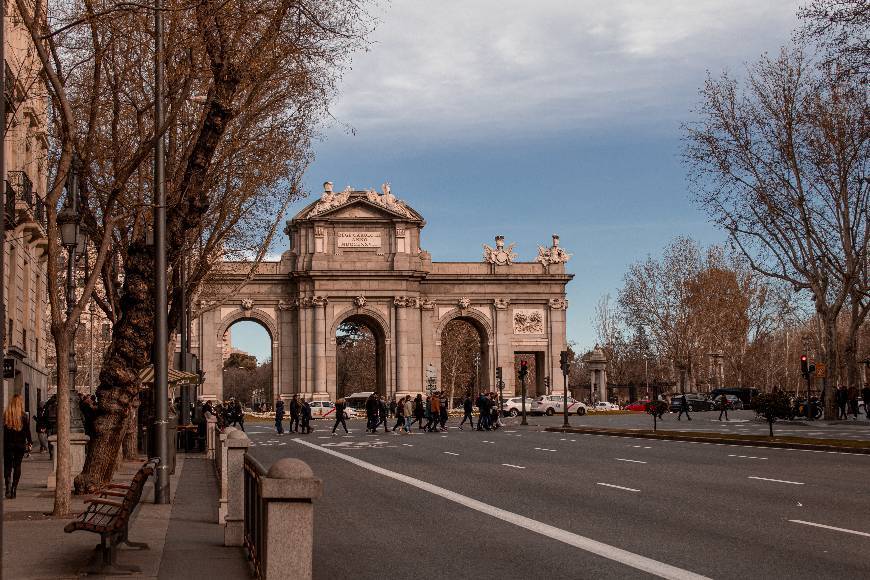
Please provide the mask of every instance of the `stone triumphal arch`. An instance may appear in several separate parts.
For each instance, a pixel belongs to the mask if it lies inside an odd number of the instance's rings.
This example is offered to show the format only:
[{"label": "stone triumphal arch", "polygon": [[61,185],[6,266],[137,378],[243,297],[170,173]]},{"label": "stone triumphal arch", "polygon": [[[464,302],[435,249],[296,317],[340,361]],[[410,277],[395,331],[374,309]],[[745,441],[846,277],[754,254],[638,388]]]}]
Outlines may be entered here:
[{"label": "stone triumphal arch", "polygon": [[[485,244],[481,262],[433,262],[429,253],[420,247],[424,217],[393,195],[385,183],[381,193],[348,189],[336,194],[327,182],[321,197],[290,219],[285,230],[291,244],[279,261],[261,263],[250,277],[251,263],[225,263],[204,292],[192,344],[205,372],[203,398],[221,398],[226,329],[239,320],[254,320],[266,329],[272,340],[273,382],[276,394],[334,398],[336,391],[336,331],[343,321],[359,322],[371,330],[377,342],[378,389],[389,395],[424,392],[429,368],[441,369],[441,333],[448,322],[457,318],[471,323],[481,337],[480,386],[495,389],[495,367],[503,367],[506,397],[519,391],[513,366],[518,353],[535,356],[537,384],[528,386],[530,394],[544,393],[544,376],[559,377],[559,352],[566,348],[566,284],[574,277],[564,269],[570,255],[560,247],[557,235],[549,246],[539,246],[535,261],[523,263],[499,235],[493,248]],[[562,380],[555,380],[552,392],[561,392]],[[440,387],[440,372],[436,372],[436,385]]]}]

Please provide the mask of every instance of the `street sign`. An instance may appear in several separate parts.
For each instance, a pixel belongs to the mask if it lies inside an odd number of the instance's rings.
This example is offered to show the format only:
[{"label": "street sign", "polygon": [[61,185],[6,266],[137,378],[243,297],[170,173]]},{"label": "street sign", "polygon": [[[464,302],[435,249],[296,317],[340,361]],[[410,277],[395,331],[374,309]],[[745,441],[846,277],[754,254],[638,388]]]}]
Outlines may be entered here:
[{"label": "street sign", "polygon": [[815,362],[815,376],[818,378],[822,378],[826,376],[826,367],[825,363],[821,362]]}]

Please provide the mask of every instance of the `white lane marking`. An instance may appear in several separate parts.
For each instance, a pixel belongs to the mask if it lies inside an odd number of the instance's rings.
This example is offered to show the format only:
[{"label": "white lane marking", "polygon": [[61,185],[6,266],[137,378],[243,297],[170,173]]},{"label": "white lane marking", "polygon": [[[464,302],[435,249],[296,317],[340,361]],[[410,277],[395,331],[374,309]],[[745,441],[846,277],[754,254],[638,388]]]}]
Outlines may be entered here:
[{"label": "white lane marking", "polygon": [[571,439],[570,442],[576,442],[576,440],[575,439]]},{"label": "white lane marking", "polygon": [[456,456],[460,455],[458,453],[448,452],[450,451],[446,451],[442,453],[455,456]]},{"label": "white lane marking", "polygon": [[558,451],[554,449],[542,448],[536,447],[535,450],[538,450],[551,452],[555,452]]},{"label": "white lane marking", "polygon": [[766,460],[769,458],[764,457],[750,456],[731,454],[729,454],[728,457],[742,458],[753,459],[762,460]]},{"label": "white lane marking", "polygon": [[788,520],[789,522],[812,526],[821,528],[831,530],[863,536],[870,537],[870,533],[857,531],[838,527],[832,526],[816,523],[800,520]]},{"label": "white lane marking", "polygon": [[483,440],[480,442],[489,444],[493,444],[496,442],[485,440]]},{"label": "white lane marking", "polygon": [[404,483],[454,502],[474,510],[536,533],[625,565],[664,578],[674,580],[709,580],[707,577],[588,538],[561,529],[470,498],[421,480],[385,469],[351,456],[318,446],[303,440],[295,439],[297,443],[336,457],[373,472]]},{"label": "white lane marking", "polygon": [[597,482],[597,485],[599,485],[607,487],[619,489],[632,492],[640,492],[640,490],[638,489],[630,488],[617,485],[599,482]]},{"label": "white lane marking", "polygon": [[798,485],[803,485],[806,483],[801,482],[797,482],[784,480],[765,478],[764,477],[748,476],[749,479],[752,479],[765,481],[782,483]]},{"label": "white lane marking", "polygon": [[614,458],[618,461],[629,462],[635,463],[646,464],[648,463],[645,461],[636,460],[620,458]]},{"label": "white lane marking", "polygon": [[401,445],[411,447],[414,445],[412,444],[403,444]]},{"label": "white lane marking", "polygon": [[525,469],[525,467],[516,465],[503,463],[502,466],[505,466],[520,469]]}]

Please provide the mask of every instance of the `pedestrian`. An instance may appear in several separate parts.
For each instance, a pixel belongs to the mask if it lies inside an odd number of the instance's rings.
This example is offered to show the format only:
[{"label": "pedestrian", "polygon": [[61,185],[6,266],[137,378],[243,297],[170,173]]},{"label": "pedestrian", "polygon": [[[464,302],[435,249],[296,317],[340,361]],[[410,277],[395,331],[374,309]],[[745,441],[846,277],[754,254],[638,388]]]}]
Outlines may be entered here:
[{"label": "pedestrian", "polygon": [[848,392],[844,386],[841,385],[837,388],[836,393],[837,415],[837,419],[847,419]]},{"label": "pedestrian", "polygon": [[870,421],[870,385],[866,384],[865,385],[862,391],[862,396],[864,401],[865,411],[866,416]]},{"label": "pedestrian", "polygon": [[391,418],[395,416],[396,416],[397,410],[397,404],[396,397],[394,394],[389,404],[389,417]]},{"label": "pedestrian", "polygon": [[275,425],[278,436],[284,434],[283,424],[283,420],[285,412],[285,408],[283,400],[279,399],[276,400],[275,409]]},{"label": "pedestrian", "polygon": [[477,404],[479,413],[479,418],[477,430],[479,431],[486,430],[490,430],[490,411],[488,407],[489,399],[482,393],[480,393],[477,400]]},{"label": "pedestrian", "polygon": [[301,434],[310,434],[312,430],[310,425],[311,417],[311,408],[309,402],[303,398],[300,411],[302,424],[301,429]]},{"label": "pedestrian", "polygon": [[[46,402],[44,407],[45,411],[45,419],[48,437],[57,434],[57,394],[50,396]],[[53,461],[54,457],[55,446],[49,438],[48,442],[49,454],[49,459]]]},{"label": "pedestrian", "polygon": [[238,425],[240,429],[244,432],[245,431],[244,424],[244,411],[240,402],[237,400],[234,405],[233,410],[234,423]]},{"label": "pedestrian", "polygon": [[449,419],[449,408],[447,394],[442,391],[439,400],[439,409],[440,411],[439,422],[442,433],[447,431],[446,425]]},{"label": "pedestrian", "polygon": [[19,393],[12,397],[6,410],[3,415],[4,438],[3,443],[5,498],[12,499],[16,498],[17,487],[21,476],[21,467],[24,456],[28,453],[32,445],[29,423],[24,411],[23,398]]},{"label": "pedestrian", "polygon": [[463,431],[463,425],[467,419],[470,425],[471,429],[474,430],[473,415],[473,404],[471,398],[470,393],[466,393],[465,397],[463,401],[463,409],[464,413],[463,418],[459,425],[459,429]]},{"label": "pedestrian", "polygon": [[413,421],[413,417],[415,406],[414,401],[412,401],[411,396],[407,395],[404,399],[403,409],[404,413],[405,421],[405,430],[406,434],[410,434]]},{"label": "pedestrian", "polygon": [[39,453],[43,453],[49,450],[48,431],[48,423],[46,415],[46,405],[44,402],[37,413],[35,419],[37,435],[40,445]]},{"label": "pedestrian", "polygon": [[723,413],[726,421],[729,421],[727,412],[729,403],[725,394],[720,395],[720,402],[721,406],[719,418],[718,420],[721,421]]},{"label": "pedestrian", "polygon": [[848,388],[848,404],[849,410],[853,416],[856,421],[858,419],[859,393],[857,387],[852,386]]},{"label": "pedestrian", "polygon": [[402,428],[405,424],[404,398],[396,402],[395,397],[391,403],[394,406],[394,410],[396,418],[396,422],[394,425],[393,430],[394,434],[399,434]]},{"label": "pedestrian", "polygon": [[490,412],[490,424],[493,429],[498,429],[501,425],[498,412],[498,406],[496,396],[494,392],[490,392],[488,405]]},{"label": "pedestrian", "polygon": [[337,435],[336,431],[339,425],[343,427],[347,435],[349,433],[345,419],[345,414],[346,402],[344,398],[340,398],[336,401],[335,408],[335,414],[336,416],[334,425],[332,431],[333,436]]},{"label": "pedestrian", "polygon": [[418,428],[422,431],[424,427],[423,426],[423,418],[426,414],[426,405],[423,401],[423,395],[418,393],[416,398],[414,400],[414,420],[410,422],[413,426],[415,420]]},{"label": "pedestrian", "polygon": [[289,405],[290,419],[289,432],[299,432],[299,422],[301,407],[298,394],[294,394]]},{"label": "pedestrian", "polygon": [[680,410],[678,416],[678,420],[681,420],[682,415],[685,413],[687,420],[691,421],[692,420],[689,414],[688,401],[685,393],[683,393],[680,398]]},{"label": "pedestrian", "polygon": [[376,395],[373,391],[367,399],[365,405],[367,420],[367,424],[366,431],[369,432],[374,433],[376,428],[375,426],[378,420],[378,405]]},{"label": "pedestrian", "polygon": [[390,432],[387,421],[389,412],[388,405],[379,394],[377,398],[378,406],[378,420],[375,426],[375,433],[378,427],[383,423],[385,432]]},{"label": "pedestrian", "polygon": [[426,425],[427,431],[432,432],[437,431],[440,418],[440,404],[439,393],[435,392],[429,397],[430,407],[429,409],[430,413],[429,420]]}]

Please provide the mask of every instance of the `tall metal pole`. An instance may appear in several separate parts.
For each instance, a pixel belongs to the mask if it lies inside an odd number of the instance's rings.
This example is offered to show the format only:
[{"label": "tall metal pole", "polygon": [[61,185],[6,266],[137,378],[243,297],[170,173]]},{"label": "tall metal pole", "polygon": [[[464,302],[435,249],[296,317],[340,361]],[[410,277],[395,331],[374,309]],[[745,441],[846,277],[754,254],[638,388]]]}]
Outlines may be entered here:
[{"label": "tall metal pole", "polygon": [[[5,96],[6,92],[5,63],[5,0],[0,5],[0,62],[0,116],[0,169],[0,222],[0,358],[5,362],[6,322],[5,295],[6,263],[5,259],[6,243],[6,177],[5,154],[6,118]],[[0,372],[0,417],[2,417],[5,409],[5,398],[6,394],[5,377]],[[3,545],[4,498],[0,496],[0,552]],[[0,429],[0,449],[3,449],[3,429]],[[3,578],[2,565],[0,565],[0,580]],[[4,460],[0,458],[0,465]]]},{"label": "tall metal pole", "polygon": [[568,374],[563,368],[564,391],[563,396],[563,410],[564,412],[563,427],[569,427],[568,410],[568,390],[567,386]]},{"label": "tall metal pole", "polygon": [[90,321],[89,352],[90,350],[89,359],[89,393],[93,396],[94,390],[93,386],[94,384],[94,313],[94,305],[92,301],[89,305]]},{"label": "tall metal pole", "polygon": [[[67,247],[68,253],[66,295],[66,315],[67,323],[72,325],[71,329],[68,359],[69,389],[68,395],[69,399],[70,433],[85,433],[84,423],[79,404],[79,399],[76,387],[77,364],[76,353],[76,338],[78,323],[72,324],[71,318],[76,301],[75,290],[75,273],[76,253],[78,238],[83,234],[79,232],[71,244]],[[72,161],[70,179],[68,185],[68,205],[77,217],[79,212],[78,201],[79,194],[78,177],[80,167],[78,158],[74,155]],[[78,225],[75,230],[78,232]]]},{"label": "tall metal pole", "polygon": [[528,425],[527,421],[526,406],[526,378],[524,373],[521,377],[522,406],[522,416],[521,425]]},{"label": "tall metal pole", "polygon": [[[168,338],[166,260],[166,228],[163,138],[155,139],[154,158],[154,202],[155,282],[154,351],[154,389],[156,413],[155,427],[157,452],[160,462],[157,468],[155,491],[155,504],[170,504],[168,409],[168,361],[167,344]],[[163,87],[164,83],[163,61],[164,57],[163,35],[162,0],[154,0],[155,50],[154,77],[154,97],[155,101],[154,120],[155,134],[160,131],[164,123]]]}]

